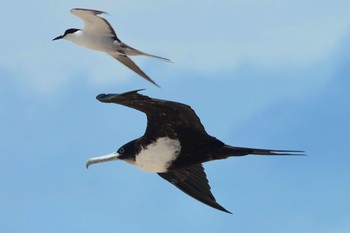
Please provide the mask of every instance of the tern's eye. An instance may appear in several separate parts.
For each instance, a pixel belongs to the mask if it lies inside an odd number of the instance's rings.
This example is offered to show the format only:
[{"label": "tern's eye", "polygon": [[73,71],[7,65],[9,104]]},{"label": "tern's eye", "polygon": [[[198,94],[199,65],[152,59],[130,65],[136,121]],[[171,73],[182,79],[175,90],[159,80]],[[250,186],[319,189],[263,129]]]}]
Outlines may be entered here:
[{"label": "tern's eye", "polygon": [[120,148],[117,152],[120,154],[124,153],[124,148],[122,148],[124,147]]}]

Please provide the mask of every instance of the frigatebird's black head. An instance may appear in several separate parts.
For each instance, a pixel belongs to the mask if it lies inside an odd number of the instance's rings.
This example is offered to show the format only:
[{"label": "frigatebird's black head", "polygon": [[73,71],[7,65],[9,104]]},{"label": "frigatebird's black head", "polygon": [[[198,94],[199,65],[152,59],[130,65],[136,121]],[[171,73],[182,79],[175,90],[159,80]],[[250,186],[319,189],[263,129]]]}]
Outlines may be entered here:
[{"label": "frigatebird's black head", "polygon": [[67,29],[64,33],[64,34],[57,37],[53,39],[53,41],[56,40],[65,38],[66,36],[74,33],[80,30],[81,29],[71,28],[69,29]]},{"label": "frigatebird's black head", "polygon": [[120,147],[117,151],[117,152],[119,155],[119,159],[128,161],[129,160],[135,160],[135,156],[140,150],[140,149],[135,142],[137,140],[133,140]]}]

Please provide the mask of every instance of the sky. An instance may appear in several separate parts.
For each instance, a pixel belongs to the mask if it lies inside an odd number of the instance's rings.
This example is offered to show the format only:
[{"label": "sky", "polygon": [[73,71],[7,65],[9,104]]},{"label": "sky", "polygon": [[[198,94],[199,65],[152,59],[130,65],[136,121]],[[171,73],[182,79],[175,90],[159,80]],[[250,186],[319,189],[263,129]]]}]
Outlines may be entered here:
[{"label": "sky", "polygon": [[[248,232],[298,232],[302,233],[323,232],[343,233],[350,232],[350,158],[348,153],[350,108],[349,96],[350,78],[350,1],[329,1],[317,0],[221,1],[52,1],[32,0],[19,4],[14,1],[4,1],[1,25],[0,62],[0,186],[0,233],[30,232],[107,232]],[[223,213],[194,200],[154,174],[141,171],[123,162],[97,164],[86,170],[85,163],[89,158],[113,152],[125,143],[142,135],[147,123],[143,113],[118,105],[100,103],[94,98],[101,93],[120,93],[141,88],[147,88],[141,93],[149,96],[188,104],[196,111],[208,133],[233,146],[279,149],[305,150],[307,156],[291,157],[248,156],[211,162],[204,165],[213,192],[218,202],[234,214]],[[78,47],[66,41],[51,41],[67,29],[82,27],[82,22],[68,11],[75,7],[103,10],[110,14],[104,16],[113,26],[121,40],[140,50],[171,59],[173,64],[150,58],[138,57],[133,59],[161,88],[147,82],[105,54]]]}]

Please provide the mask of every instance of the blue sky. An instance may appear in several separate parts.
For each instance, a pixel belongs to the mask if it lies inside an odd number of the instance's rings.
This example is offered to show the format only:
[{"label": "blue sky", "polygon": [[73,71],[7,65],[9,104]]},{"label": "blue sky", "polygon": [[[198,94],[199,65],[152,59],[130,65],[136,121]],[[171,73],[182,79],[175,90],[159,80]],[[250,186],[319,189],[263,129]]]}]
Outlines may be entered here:
[{"label": "blue sky", "polygon": [[[14,1],[4,3],[2,27],[0,67],[0,146],[2,150],[0,157],[0,232],[234,232],[327,232],[344,233],[350,231],[350,159],[348,154],[350,107],[349,101],[350,49],[350,1],[256,1],[176,1],[172,2],[144,1],[44,1],[34,0],[17,5]],[[249,156],[204,164],[212,189],[219,203],[234,213],[229,215],[210,208],[190,198],[154,174],[143,172],[125,163],[117,162],[96,165],[86,171],[85,162],[91,157],[110,153],[125,143],[143,134],[147,120],[142,113],[122,106],[100,103],[94,99],[98,93],[117,93],[146,87],[144,94],[154,97],[183,102],[193,107],[210,134],[231,145],[261,148],[306,150],[308,157],[281,157]],[[157,88],[104,54],[80,48],[66,41],[50,41],[68,28],[82,26],[82,22],[68,11],[74,7],[92,8],[110,12],[105,17],[111,22],[121,40],[140,50],[173,59],[173,64],[149,58],[134,58],[138,65],[163,88]]]}]

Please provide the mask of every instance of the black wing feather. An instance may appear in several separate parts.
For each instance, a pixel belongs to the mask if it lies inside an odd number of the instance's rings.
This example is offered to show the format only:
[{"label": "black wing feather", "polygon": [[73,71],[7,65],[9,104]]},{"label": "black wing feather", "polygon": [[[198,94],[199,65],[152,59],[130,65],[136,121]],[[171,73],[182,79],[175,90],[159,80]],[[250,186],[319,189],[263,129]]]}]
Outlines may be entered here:
[{"label": "black wing feather", "polygon": [[215,198],[211,192],[209,184],[203,167],[200,163],[196,165],[192,166],[167,172],[168,173],[158,173],[158,175],[169,182],[174,185],[182,191],[190,196],[203,203],[216,209],[229,213],[231,213],[219,204],[217,203]]},{"label": "black wing feather", "polygon": [[187,132],[191,131],[192,134],[198,133],[200,135],[207,135],[203,125],[201,123],[199,118],[190,106],[181,103],[152,98],[138,93],[141,90],[137,90],[119,94],[101,94],[96,97],[99,101],[107,103],[116,103],[144,112],[147,116],[147,125],[146,134],[150,137],[160,137],[167,136],[171,138],[177,138],[180,132]]}]

